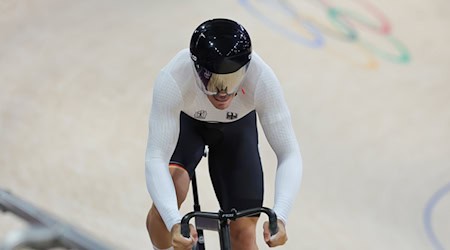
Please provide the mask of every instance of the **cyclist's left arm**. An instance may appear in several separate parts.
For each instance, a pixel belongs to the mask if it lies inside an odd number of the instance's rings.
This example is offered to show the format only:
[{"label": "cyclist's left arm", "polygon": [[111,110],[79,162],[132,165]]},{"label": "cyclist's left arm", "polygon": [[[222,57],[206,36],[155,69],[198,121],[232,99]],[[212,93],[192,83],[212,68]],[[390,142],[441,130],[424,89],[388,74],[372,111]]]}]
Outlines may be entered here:
[{"label": "cyclist's left arm", "polygon": [[283,95],[282,89],[277,78],[270,68],[267,65],[259,77],[255,91],[255,105],[258,116],[266,137],[277,157],[278,163],[276,174],[274,210],[279,218],[285,225],[292,206],[299,190],[302,176],[302,159],[298,143],[294,132],[288,107]]}]

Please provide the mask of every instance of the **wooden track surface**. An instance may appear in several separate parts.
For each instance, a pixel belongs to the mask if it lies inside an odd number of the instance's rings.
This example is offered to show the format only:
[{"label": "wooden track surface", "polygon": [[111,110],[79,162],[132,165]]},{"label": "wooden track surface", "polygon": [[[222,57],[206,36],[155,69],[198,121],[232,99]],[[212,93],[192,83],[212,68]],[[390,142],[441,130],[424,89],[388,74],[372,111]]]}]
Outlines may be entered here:
[{"label": "wooden track surface", "polygon": [[[144,157],[153,82],[158,72],[179,50],[188,46],[191,33],[200,22],[213,17],[228,17],[240,22],[250,31],[255,49],[272,67],[282,83],[304,159],[304,176],[301,190],[289,219],[288,229],[289,241],[282,249],[339,249],[346,250],[375,249],[450,249],[450,103],[450,31],[449,2],[442,0],[418,1],[323,1],[317,0],[293,1],[155,1],[136,1],[0,0],[0,187],[5,188],[121,249],[150,249],[150,242],[145,229],[145,218],[151,202],[145,186]],[[265,171],[266,206],[272,206],[276,160],[260,129],[262,157]],[[205,210],[217,211],[217,205],[203,160],[199,168],[201,204]],[[26,225],[9,214],[0,215],[0,241],[9,231]],[[211,249],[218,245],[218,238],[211,232],[205,237]],[[182,208],[183,213],[191,210],[191,199]],[[258,227],[258,239],[262,242],[262,229]]]}]

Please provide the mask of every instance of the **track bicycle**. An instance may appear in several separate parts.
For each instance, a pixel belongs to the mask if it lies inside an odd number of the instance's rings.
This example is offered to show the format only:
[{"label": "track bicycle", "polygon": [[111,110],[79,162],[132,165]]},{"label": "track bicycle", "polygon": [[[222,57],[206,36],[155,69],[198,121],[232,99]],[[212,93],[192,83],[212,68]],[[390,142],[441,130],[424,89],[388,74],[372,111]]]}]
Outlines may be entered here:
[{"label": "track bicycle", "polygon": [[278,232],[277,217],[274,211],[268,208],[264,207],[250,209],[239,211],[235,209],[226,212],[222,210],[215,212],[207,212],[201,211],[198,196],[196,177],[195,176],[195,172],[192,179],[193,194],[194,198],[194,211],[190,212],[183,216],[181,223],[181,234],[188,239],[190,235],[189,221],[194,217],[198,236],[198,242],[193,248],[193,250],[205,250],[205,243],[203,230],[217,231],[219,235],[220,245],[220,249],[225,250],[231,250],[230,233],[230,229],[229,220],[235,220],[242,217],[251,216],[263,213],[267,214],[269,221],[269,229],[272,236]]}]

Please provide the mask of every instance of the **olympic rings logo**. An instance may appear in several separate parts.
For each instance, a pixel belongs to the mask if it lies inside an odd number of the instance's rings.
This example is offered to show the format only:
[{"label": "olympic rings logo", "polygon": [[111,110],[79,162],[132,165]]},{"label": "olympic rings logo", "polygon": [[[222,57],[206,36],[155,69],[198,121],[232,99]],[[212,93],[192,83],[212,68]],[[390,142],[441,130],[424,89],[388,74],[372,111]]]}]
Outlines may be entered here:
[{"label": "olympic rings logo", "polygon": [[[328,0],[291,1],[291,4],[286,0],[238,0],[245,9],[272,29],[293,41],[311,48],[327,48],[329,52],[351,63],[372,69],[379,67],[377,58],[395,63],[404,64],[410,62],[411,58],[409,51],[401,42],[392,35],[392,27],[385,15],[378,9],[366,1],[360,0],[339,2],[340,4],[347,2],[349,6],[345,8],[335,6]],[[359,48],[363,55],[363,59],[355,57],[354,51],[344,54],[341,52],[349,49],[341,47],[348,45]],[[338,42],[327,45],[327,38],[331,38]],[[355,9],[366,12],[370,17],[358,13]],[[341,46],[339,50],[331,47]]]}]

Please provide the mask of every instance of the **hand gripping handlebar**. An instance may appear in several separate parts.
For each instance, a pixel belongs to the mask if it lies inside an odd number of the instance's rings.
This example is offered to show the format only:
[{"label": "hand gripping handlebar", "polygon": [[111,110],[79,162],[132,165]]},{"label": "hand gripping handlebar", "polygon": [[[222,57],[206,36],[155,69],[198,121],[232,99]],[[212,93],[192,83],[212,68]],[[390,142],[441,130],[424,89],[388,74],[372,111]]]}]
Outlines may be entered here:
[{"label": "hand gripping handlebar", "polygon": [[182,218],[181,223],[181,233],[184,237],[189,238],[190,234],[189,222],[193,217],[198,217],[215,220],[219,222],[230,220],[235,220],[242,217],[246,217],[259,214],[260,212],[267,214],[269,219],[269,228],[271,235],[277,234],[278,230],[277,217],[274,211],[270,209],[265,207],[260,207],[262,208],[257,208],[238,211],[235,209],[233,209],[229,212],[223,212],[222,210],[218,212],[210,212],[194,211],[187,214]]}]

